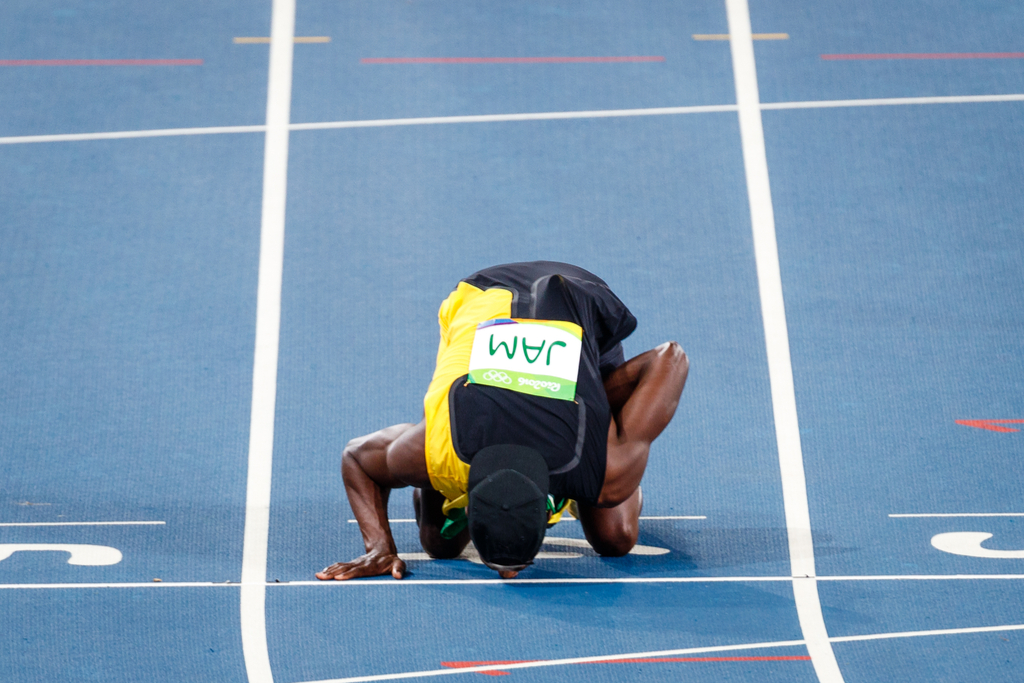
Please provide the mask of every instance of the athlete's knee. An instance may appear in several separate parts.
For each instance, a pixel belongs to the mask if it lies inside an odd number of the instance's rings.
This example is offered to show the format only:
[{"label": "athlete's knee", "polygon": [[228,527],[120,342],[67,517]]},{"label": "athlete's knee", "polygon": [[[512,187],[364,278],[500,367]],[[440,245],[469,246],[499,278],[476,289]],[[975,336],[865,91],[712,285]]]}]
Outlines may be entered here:
[{"label": "athlete's knee", "polygon": [[688,370],[689,366],[689,359],[683,347],[677,341],[668,341],[658,346],[658,351],[670,357],[675,362],[679,364],[684,369]]},{"label": "athlete's knee", "polygon": [[441,534],[446,518],[442,510],[443,497],[434,491],[417,489],[414,495],[414,504],[419,531],[420,542],[425,552],[434,559],[453,559],[459,556],[468,544],[469,540],[468,529],[463,529],[452,538],[445,538]]},{"label": "athlete's knee", "polygon": [[601,529],[599,534],[595,534],[593,538],[588,539],[594,549],[599,555],[607,557],[620,557],[629,553],[636,546],[638,539],[638,524],[621,521],[613,524],[608,524]]},{"label": "athlete's knee", "polygon": [[420,533],[421,545],[426,553],[433,559],[453,559],[459,557],[469,542],[468,532],[464,532],[451,539],[442,538],[436,528],[432,529],[421,526]]}]

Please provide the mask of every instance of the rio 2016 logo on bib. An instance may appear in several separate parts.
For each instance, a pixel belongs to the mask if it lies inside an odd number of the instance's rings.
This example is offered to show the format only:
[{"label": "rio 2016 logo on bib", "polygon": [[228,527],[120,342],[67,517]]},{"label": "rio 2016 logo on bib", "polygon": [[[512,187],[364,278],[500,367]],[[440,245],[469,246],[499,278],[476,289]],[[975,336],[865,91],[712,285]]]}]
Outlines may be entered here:
[{"label": "rio 2016 logo on bib", "polygon": [[574,401],[579,363],[582,348],[582,328],[571,322],[517,319],[497,319],[481,323],[476,330],[469,365],[469,382],[503,388],[532,395]]}]

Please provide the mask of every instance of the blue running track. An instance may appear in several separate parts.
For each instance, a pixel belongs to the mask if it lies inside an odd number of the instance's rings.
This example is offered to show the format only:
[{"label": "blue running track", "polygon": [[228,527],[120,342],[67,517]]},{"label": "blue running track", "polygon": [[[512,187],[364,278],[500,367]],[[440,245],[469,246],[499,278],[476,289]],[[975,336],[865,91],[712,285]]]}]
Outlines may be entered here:
[{"label": "blue running track", "polygon": [[[360,0],[138,3],[11,0],[0,6],[0,519],[0,680],[301,683],[506,675],[521,681],[1018,683],[1024,664],[1024,217],[1024,9],[1014,2],[728,2]],[[437,350],[437,306],[461,277],[490,264],[536,259],[573,262],[604,277],[640,320],[627,356],[674,338],[686,348],[693,366],[676,419],[652,447],[638,549],[619,560],[596,557],[573,519],[552,528],[536,564],[509,583],[469,560],[430,561],[419,547],[408,490],[393,492],[390,515],[409,578],[318,583],[314,571],[363,552],[337,469],[345,441],[396,422],[418,421]],[[272,205],[285,207],[283,252],[274,246]]]}]

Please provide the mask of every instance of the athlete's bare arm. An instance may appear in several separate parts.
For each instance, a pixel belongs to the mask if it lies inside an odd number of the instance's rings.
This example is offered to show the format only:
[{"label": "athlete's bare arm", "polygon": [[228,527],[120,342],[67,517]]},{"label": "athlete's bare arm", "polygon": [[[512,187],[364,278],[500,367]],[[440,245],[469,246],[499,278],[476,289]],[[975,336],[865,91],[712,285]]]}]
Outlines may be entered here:
[{"label": "athlete's bare arm", "polygon": [[431,488],[425,462],[425,421],[417,424],[399,424],[351,441],[343,451],[341,471],[349,502],[362,534],[366,554],[352,561],[336,563],[317,573],[317,578],[324,580],[344,580],[390,573],[395,579],[402,579],[406,570],[405,563],[399,558],[387,518],[387,503],[391,489],[411,486]]},{"label": "athlete's bare arm", "polygon": [[631,497],[639,485],[645,469],[651,443],[667,427],[675,412],[688,375],[689,361],[681,346],[675,342],[667,342],[628,361],[614,371],[604,383],[613,414],[608,437],[608,452],[605,479],[598,502],[599,506],[616,506]]},{"label": "athlete's bare arm", "polygon": [[686,354],[676,342],[667,342],[630,360],[615,370],[604,382],[612,413],[608,436],[605,480],[596,506],[579,504],[580,520],[587,539],[599,554],[609,556],[620,556],[629,552],[637,541],[639,516],[642,506],[642,495],[639,487],[647,462],[651,443],[667,426],[673,417],[688,375],[689,363]]}]

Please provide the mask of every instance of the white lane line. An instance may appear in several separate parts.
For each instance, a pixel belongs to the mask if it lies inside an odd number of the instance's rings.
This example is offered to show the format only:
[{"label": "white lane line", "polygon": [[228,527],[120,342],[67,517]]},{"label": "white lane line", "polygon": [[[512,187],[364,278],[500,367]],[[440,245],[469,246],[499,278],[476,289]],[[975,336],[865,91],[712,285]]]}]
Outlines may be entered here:
[{"label": "white lane line", "polygon": [[912,514],[889,514],[889,518],[946,518],[969,517],[1024,517],[1024,513],[919,513]]},{"label": "white lane line", "polygon": [[1012,102],[1024,101],[1024,94],[1007,94],[1005,95],[955,96],[889,98],[813,101],[770,103],[761,103],[759,107],[763,110],[780,110],[829,108],[887,106],[910,105]]},{"label": "white lane line", "polygon": [[[415,523],[416,519],[410,519],[403,518],[399,519],[388,519],[389,524],[402,523]],[[354,519],[349,519],[346,523],[353,524],[359,523]]]},{"label": "white lane line", "polygon": [[977,627],[920,631],[898,632],[866,635],[837,637],[830,639],[834,642],[840,643],[847,642],[856,642],[889,639],[929,636],[956,635],[979,633],[991,633],[1024,630],[1024,625],[1003,625],[1005,626]]},{"label": "white lane line", "polygon": [[383,674],[322,680],[308,683],[368,683],[372,681],[386,681],[403,679],[501,671],[536,668],[541,668],[579,664],[613,662],[619,660],[666,657],[693,654],[737,651],[772,648],[795,647],[803,645],[804,641],[796,640],[703,647],[609,655],[603,655],[503,664],[487,665],[454,669],[441,669],[389,674]]},{"label": "white lane line", "polygon": [[[373,681],[383,681],[473,673],[483,673],[519,669],[560,666],[579,664],[613,662],[619,660],[655,658],[695,654],[795,647],[805,645],[804,641],[790,640],[733,645],[611,655],[604,655],[518,663],[489,665],[456,669],[443,669],[320,680],[307,683],[369,683]],[[1024,630],[1024,625],[1004,625],[1000,626],[872,634],[831,638],[831,642],[842,643],[930,636],[942,636],[981,633],[998,633]]]},{"label": "white lane line", "polygon": [[[737,111],[737,105],[701,105],[701,106],[530,113],[361,120],[289,124],[289,130],[314,130],[469,123],[507,122],[695,114]],[[15,144],[198,135],[266,132],[266,126],[261,125],[245,126],[205,127],[68,134],[37,135],[0,137],[0,144]],[[861,107],[926,104],[1018,102],[1024,100],[1024,94],[1000,95],[885,98],[795,102],[759,103],[761,110]]]},{"label": "white lane line", "polygon": [[[685,520],[707,520],[706,516],[691,515],[693,516],[642,516],[638,519],[642,521],[662,521]],[[567,514],[561,519],[559,523],[568,522],[577,522],[578,520]]]},{"label": "white lane line", "polygon": [[[511,580],[493,579],[405,579],[398,581],[391,579],[367,579],[355,581],[295,581],[266,584],[270,586],[382,586],[393,587],[423,585],[511,585],[515,584],[532,585],[560,584],[564,585],[611,584],[654,584],[790,582],[799,577],[751,577],[648,577],[515,579]],[[1024,574],[984,574],[980,575],[889,575],[867,576],[817,576],[816,581],[925,581],[948,580],[1024,580]]]},{"label": "white lane line", "polygon": [[45,522],[23,523],[0,523],[0,527],[31,527],[54,526],[116,526],[139,525],[165,525],[166,521],[100,521],[98,522]]},{"label": "white lane line", "polygon": [[[641,516],[639,520],[706,520],[707,516]],[[389,519],[389,524],[402,523],[415,523],[415,519],[410,519],[402,518],[400,519]],[[571,522],[576,520],[567,516],[562,519],[561,522]],[[352,524],[359,523],[354,519],[348,519],[347,523]]]},{"label": "white lane line", "polygon": [[244,126],[203,127],[104,132],[88,133],[17,136],[0,137],[0,145],[7,144],[62,142],[161,137],[264,132],[267,128],[262,125]]},{"label": "white lane line", "polygon": [[[736,105],[701,105],[697,106],[603,110],[477,115],[358,120],[288,124],[291,131],[451,124],[611,118],[650,116],[663,116],[736,111]],[[0,137],[0,144],[15,144],[177,136],[265,132],[267,126],[204,127],[89,133],[18,136]]]},{"label": "white lane line", "polygon": [[233,587],[238,588],[241,584],[237,582],[224,582],[220,583],[210,582],[123,582],[121,583],[52,583],[30,584],[0,584],[0,590],[22,589],[33,590],[58,589],[96,589],[119,588],[196,588],[219,587]]},{"label": "white lane line", "polygon": [[958,580],[1017,580],[1024,579],[1024,574],[965,574],[943,575],[865,575],[859,576],[855,575],[841,576],[819,576],[815,578],[819,581],[896,581],[902,580],[911,581]]},{"label": "white lane line", "polygon": [[791,571],[795,578],[793,588],[799,622],[818,678],[821,683],[842,683],[843,679],[829,640],[821,609],[815,576],[813,544],[799,430],[771,195],[749,12],[746,0],[726,0],[726,5],[744,163],[751,217],[756,266],[764,330],[777,445],[781,470],[784,508],[788,533]]},{"label": "white lane line", "polygon": [[242,567],[241,576],[240,614],[243,655],[249,683],[273,683],[266,637],[265,590],[278,358],[288,160],[289,127],[294,40],[295,0],[273,0],[269,65],[256,325]]},{"label": "white lane line", "polygon": [[647,116],[661,116],[704,113],[736,112],[736,105],[703,105],[696,106],[630,109],[552,112],[482,115],[405,118],[292,124],[291,129],[296,131],[353,128],[429,125],[442,124],[511,122],[577,119],[612,118]]},{"label": "white lane line", "polygon": [[[516,579],[509,581],[498,579],[406,579],[399,581],[391,579],[375,579],[351,581],[302,581],[266,582],[264,587],[346,586],[350,587],[440,585],[482,585],[505,586],[512,584],[642,584],[790,582],[794,577],[749,576],[745,577],[660,577],[537,579]],[[127,588],[242,587],[240,582],[165,582],[74,583],[0,584],[0,589],[70,589]],[[983,574],[979,575],[877,575],[855,576],[817,576],[816,581],[925,581],[1024,580],[1024,574]]]}]

